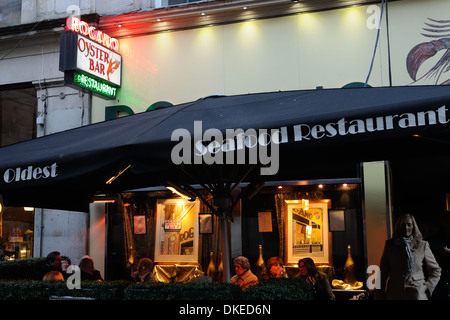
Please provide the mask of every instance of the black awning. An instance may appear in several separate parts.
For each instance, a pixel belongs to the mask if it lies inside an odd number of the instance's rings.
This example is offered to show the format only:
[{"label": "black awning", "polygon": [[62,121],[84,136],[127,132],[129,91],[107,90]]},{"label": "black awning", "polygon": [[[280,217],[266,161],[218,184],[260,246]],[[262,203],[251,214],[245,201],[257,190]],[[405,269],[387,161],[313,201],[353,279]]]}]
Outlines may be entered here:
[{"label": "black awning", "polygon": [[[450,88],[443,86],[412,86],[405,87],[308,90],[211,97],[175,106],[90,125],[0,148],[0,191],[6,204],[78,210],[86,210],[91,196],[100,193],[116,192],[150,186],[163,185],[169,180],[179,180],[183,183],[213,183],[215,171],[229,179],[238,179],[237,169],[246,172],[253,166],[257,167],[245,178],[278,180],[287,178],[295,170],[297,179],[310,175],[310,168],[327,168],[340,163],[345,165],[365,161],[434,154],[447,151],[450,138],[449,122]],[[275,159],[256,152],[254,165],[250,157],[254,149],[263,150],[266,143],[268,151],[279,152],[278,168],[272,165]],[[263,167],[271,167],[272,171],[264,172]],[[239,159],[238,150],[244,151]],[[236,165],[240,158],[242,164]]]}]

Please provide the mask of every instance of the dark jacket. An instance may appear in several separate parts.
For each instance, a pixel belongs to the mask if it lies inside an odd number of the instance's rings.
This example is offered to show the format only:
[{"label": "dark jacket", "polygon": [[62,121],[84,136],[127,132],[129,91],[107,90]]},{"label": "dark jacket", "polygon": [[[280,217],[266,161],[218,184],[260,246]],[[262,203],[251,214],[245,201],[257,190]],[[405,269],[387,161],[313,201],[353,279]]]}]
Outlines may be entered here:
[{"label": "dark jacket", "polygon": [[141,279],[138,272],[136,271],[131,274],[132,281],[136,282],[137,283],[152,283],[157,282],[155,277],[152,272],[147,273],[144,277],[145,278]]},{"label": "dark jacket", "polygon": [[87,272],[81,271],[81,280],[85,280],[98,281],[98,280],[103,281],[103,279],[99,271],[98,270],[94,270],[92,274],[91,274]]},{"label": "dark jacket", "polygon": [[314,299],[317,300],[335,300],[335,296],[333,292],[327,276],[326,274],[320,271],[316,271],[318,272],[314,275],[315,280],[315,284],[313,285],[313,289]]}]

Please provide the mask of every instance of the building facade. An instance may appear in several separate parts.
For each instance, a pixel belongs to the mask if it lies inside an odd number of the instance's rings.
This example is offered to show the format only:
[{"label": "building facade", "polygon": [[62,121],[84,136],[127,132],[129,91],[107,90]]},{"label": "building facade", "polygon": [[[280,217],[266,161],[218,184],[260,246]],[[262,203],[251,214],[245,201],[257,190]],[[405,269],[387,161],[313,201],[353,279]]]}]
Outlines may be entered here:
[{"label": "building facade", "polygon": [[[169,1],[17,1],[3,8],[0,35],[0,90],[4,97],[11,90],[27,96],[31,106],[31,117],[25,126],[35,128],[27,135],[16,138],[23,140],[135,113],[149,112],[159,105],[174,105],[212,95],[230,95],[276,91],[328,89],[367,85],[374,87],[447,84],[448,80],[445,68],[447,44],[441,31],[449,21],[450,3],[444,0],[403,0],[384,3],[373,1],[321,1],[319,5],[313,1],[250,1],[177,3]],[[449,175],[445,156],[435,160],[424,157],[421,161],[404,159],[399,162],[363,162],[354,172],[336,171],[312,180],[293,173],[291,180],[268,184],[255,196],[241,202],[234,213],[231,250],[233,256],[243,254],[256,261],[258,254],[258,245],[262,243],[264,259],[274,255],[283,255],[287,263],[295,263],[296,255],[288,258],[292,238],[300,245],[306,244],[307,230],[304,218],[294,219],[297,232],[291,235],[292,226],[277,211],[277,199],[287,194],[290,200],[332,200],[329,210],[346,221],[345,229],[329,229],[318,242],[327,249],[323,263],[332,263],[337,271],[342,267],[347,256],[347,245],[352,245],[354,258],[360,266],[360,280],[364,278],[367,265],[378,265],[385,239],[390,237],[395,216],[406,210],[414,212],[425,225],[445,212],[446,186],[438,177]],[[159,256],[165,244],[158,242],[161,235],[150,222],[146,226],[154,231],[147,239],[125,230],[123,221],[127,209],[130,219],[138,215],[138,207],[146,208],[145,219],[155,220],[158,216],[159,194],[144,192],[126,193],[120,205],[93,204],[89,213],[34,208],[34,256],[43,256],[56,249],[76,261],[87,253],[93,256],[99,269],[111,279],[123,276],[121,271],[107,271],[118,259],[124,264],[122,271],[126,273],[136,258],[144,254],[165,263]],[[115,99],[105,99],[85,90],[77,90],[64,84],[64,74],[59,70],[60,38],[65,31],[66,17],[74,15],[119,40],[122,63],[122,82]],[[197,235],[197,259],[204,269],[208,253],[214,246],[208,236]],[[260,212],[271,212],[272,231],[260,232]],[[130,243],[136,247],[152,247],[141,252],[130,252],[122,243]],[[2,105],[2,119],[8,119],[11,111]],[[412,187],[422,183],[433,186],[433,190]],[[427,200],[416,203],[417,194],[423,194]],[[117,239],[110,236],[117,227],[120,231]],[[189,252],[191,247],[181,241],[179,245]],[[10,142],[3,142],[5,126],[2,121],[2,146]],[[182,229],[185,243],[190,231]],[[326,216],[317,224],[323,229]],[[17,97],[14,106],[21,105]],[[216,252],[216,264],[221,261]],[[280,192],[279,186],[289,191]]]}]

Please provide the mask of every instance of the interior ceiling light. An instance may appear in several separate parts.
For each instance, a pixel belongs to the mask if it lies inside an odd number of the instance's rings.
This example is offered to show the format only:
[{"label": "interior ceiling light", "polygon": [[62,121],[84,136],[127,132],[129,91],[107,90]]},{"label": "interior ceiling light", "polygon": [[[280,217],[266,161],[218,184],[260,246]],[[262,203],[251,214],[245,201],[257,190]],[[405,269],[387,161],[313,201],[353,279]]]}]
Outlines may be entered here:
[{"label": "interior ceiling light", "polygon": [[170,190],[174,193],[178,195],[184,199],[189,200],[192,198],[179,191],[173,187],[169,186],[165,187]]},{"label": "interior ceiling light", "polygon": [[103,200],[94,200],[93,203],[113,203],[116,201],[113,199],[107,199]]},{"label": "interior ceiling light", "polygon": [[92,203],[114,203],[116,200],[116,198],[112,196],[94,196],[92,199]]},{"label": "interior ceiling light", "polygon": [[172,191],[172,192],[189,201],[194,201],[196,200],[196,196],[190,192],[179,186],[169,181],[167,182],[168,186],[167,185],[166,188]]}]

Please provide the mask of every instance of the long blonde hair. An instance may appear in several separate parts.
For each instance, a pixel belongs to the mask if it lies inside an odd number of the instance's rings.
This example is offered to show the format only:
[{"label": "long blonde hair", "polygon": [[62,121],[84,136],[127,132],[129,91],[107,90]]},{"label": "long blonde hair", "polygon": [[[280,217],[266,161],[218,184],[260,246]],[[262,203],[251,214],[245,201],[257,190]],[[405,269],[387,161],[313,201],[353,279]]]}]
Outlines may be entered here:
[{"label": "long blonde hair", "polygon": [[64,278],[61,272],[57,271],[49,271],[43,276],[43,280],[51,280],[64,281]]},{"label": "long blonde hair", "polygon": [[402,227],[403,223],[407,218],[411,218],[413,226],[412,235],[415,238],[420,240],[423,238],[416,221],[413,215],[408,213],[404,214],[402,214],[397,220],[395,224],[393,234],[393,238],[401,239],[402,235]]}]

